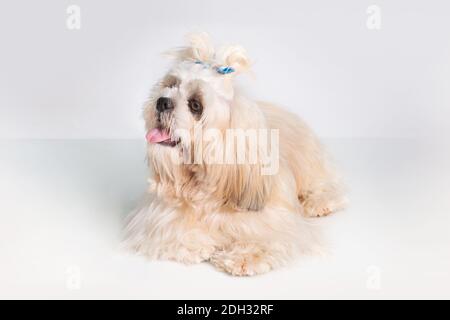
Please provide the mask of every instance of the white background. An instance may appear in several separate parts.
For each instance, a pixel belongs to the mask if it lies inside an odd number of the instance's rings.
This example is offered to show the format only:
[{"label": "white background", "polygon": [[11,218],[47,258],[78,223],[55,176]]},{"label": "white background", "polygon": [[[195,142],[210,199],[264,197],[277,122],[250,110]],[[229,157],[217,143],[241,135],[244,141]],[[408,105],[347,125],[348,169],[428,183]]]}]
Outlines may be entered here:
[{"label": "white background", "polygon": [[[239,43],[246,47],[254,63],[255,80],[251,80],[254,96],[282,104],[300,114],[323,137],[400,137],[435,136],[449,131],[450,106],[450,36],[450,4],[445,0],[419,1],[415,0],[373,1],[350,0],[340,1],[245,1],[237,0],[215,1],[108,1],[104,0],[44,1],[5,1],[0,11],[0,137],[21,138],[142,138],[143,128],[140,118],[141,108],[151,86],[166,70],[168,63],[160,54],[166,50],[183,44],[183,37],[188,31],[208,31],[218,43]],[[66,9],[70,3],[81,7],[81,30],[71,31],[66,28]],[[381,31],[373,31],[366,28],[367,8],[373,4],[379,5],[382,15]]]},{"label": "white background", "polygon": [[[450,150],[450,5],[448,1],[364,1],[358,0],[322,1],[108,1],[104,0],[42,1],[18,0],[1,3],[0,15],[0,298],[59,298],[430,298],[450,298]],[[153,83],[163,75],[170,63],[160,55],[167,49],[182,45],[185,33],[198,30],[209,32],[218,44],[239,43],[246,47],[254,63],[254,78],[243,79],[252,96],[278,103],[300,115],[322,138],[336,159],[349,188],[350,206],[348,210],[316,222],[322,224],[330,245],[330,257],[301,259],[298,264],[258,277],[247,279],[229,277],[204,264],[190,267],[168,262],[151,262],[119,250],[124,219],[146,187],[145,149],[142,106]],[[66,9],[72,3],[81,7],[81,30],[67,30]],[[381,30],[369,30],[366,26],[368,6],[374,4],[381,8]]]}]

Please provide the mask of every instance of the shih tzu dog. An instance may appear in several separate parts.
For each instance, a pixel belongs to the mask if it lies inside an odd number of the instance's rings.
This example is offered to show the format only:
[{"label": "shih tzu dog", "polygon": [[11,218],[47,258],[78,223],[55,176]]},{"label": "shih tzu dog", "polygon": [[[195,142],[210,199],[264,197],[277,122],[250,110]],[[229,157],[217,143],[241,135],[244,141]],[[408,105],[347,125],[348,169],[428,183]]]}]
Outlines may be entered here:
[{"label": "shih tzu dog", "polygon": [[314,252],[321,247],[319,237],[309,218],[323,216],[342,208],[345,202],[338,179],[334,173],[319,142],[313,133],[297,116],[271,104],[250,99],[237,88],[235,77],[249,70],[250,63],[244,49],[239,46],[226,46],[215,50],[206,34],[194,34],[189,37],[189,45],[170,52],[175,61],[173,67],[155,87],[144,110],[148,147],[148,161],[151,172],[149,194],[143,204],[132,214],[126,230],[126,243],[139,253],[153,259],[167,259],[189,264],[208,261],[218,268],[233,275],[246,276],[264,273],[286,264],[298,254]]}]

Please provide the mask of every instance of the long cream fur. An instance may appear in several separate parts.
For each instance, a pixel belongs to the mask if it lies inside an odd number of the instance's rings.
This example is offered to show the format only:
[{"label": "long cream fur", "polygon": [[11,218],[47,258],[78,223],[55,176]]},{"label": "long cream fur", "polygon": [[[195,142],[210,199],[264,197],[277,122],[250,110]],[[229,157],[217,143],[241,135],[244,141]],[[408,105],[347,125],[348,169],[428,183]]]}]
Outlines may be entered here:
[{"label": "long cream fur", "polygon": [[[148,131],[163,124],[174,139],[180,139],[179,145],[171,147],[154,144],[148,145],[148,160],[151,173],[149,193],[144,203],[132,213],[127,229],[127,244],[139,253],[153,259],[169,259],[189,264],[208,261],[218,268],[234,275],[252,275],[264,273],[288,263],[298,254],[314,252],[320,245],[320,240],[315,228],[308,220],[312,217],[323,216],[342,208],[345,202],[340,185],[318,140],[309,128],[296,116],[274,105],[249,99],[235,87],[234,76],[249,70],[250,62],[243,48],[239,46],[226,46],[216,51],[206,34],[191,35],[188,46],[172,52],[176,59],[173,67],[162,81],[156,85],[144,111],[144,116]],[[209,163],[174,163],[172,157],[186,150],[204,160],[214,148],[220,150],[225,147],[218,141],[205,141],[200,153],[196,148],[200,141],[185,140],[176,133],[177,128],[193,132],[196,128],[207,129],[214,128],[223,133],[228,129],[277,129],[279,133],[279,168],[274,175],[261,175],[261,162],[237,164]],[[187,101],[193,93],[201,96],[205,111],[200,119],[194,118],[187,108]],[[155,107],[156,100],[162,96],[171,98],[175,103],[175,110],[158,116]],[[236,71],[229,75],[218,74],[213,67],[217,65],[232,66]],[[166,83],[176,78],[178,83],[175,87]],[[195,61],[201,61],[209,66],[198,65]]]}]

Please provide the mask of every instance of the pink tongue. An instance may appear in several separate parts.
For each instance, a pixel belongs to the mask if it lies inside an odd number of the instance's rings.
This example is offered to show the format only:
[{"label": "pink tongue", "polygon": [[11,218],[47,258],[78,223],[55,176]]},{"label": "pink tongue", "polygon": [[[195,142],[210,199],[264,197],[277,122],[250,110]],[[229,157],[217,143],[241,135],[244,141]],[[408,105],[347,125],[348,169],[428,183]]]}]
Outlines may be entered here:
[{"label": "pink tongue", "polygon": [[168,131],[164,131],[158,128],[155,128],[151,130],[146,134],[146,140],[150,143],[157,143],[171,139],[170,138],[170,137],[167,132]]}]

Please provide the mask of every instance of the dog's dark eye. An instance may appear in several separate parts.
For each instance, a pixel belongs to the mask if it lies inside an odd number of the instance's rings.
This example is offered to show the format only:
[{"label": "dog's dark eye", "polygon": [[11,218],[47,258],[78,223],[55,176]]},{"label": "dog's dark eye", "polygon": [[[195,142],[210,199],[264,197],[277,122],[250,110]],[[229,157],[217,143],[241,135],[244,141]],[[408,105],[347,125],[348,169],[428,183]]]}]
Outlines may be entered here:
[{"label": "dog's dark eye", "polygon": [[191,99],[188,101],[188,105],[190,110],[193,114],[198,116],[202,114],[203,108],[202,104],[196,99]]},{"label": "dog's dark eye", "polygon": [[164,88],[165,87],[171,88],[178,87],[180,84],[180,80],[174,76],[169,75],[164,79],[162,83]]}]

